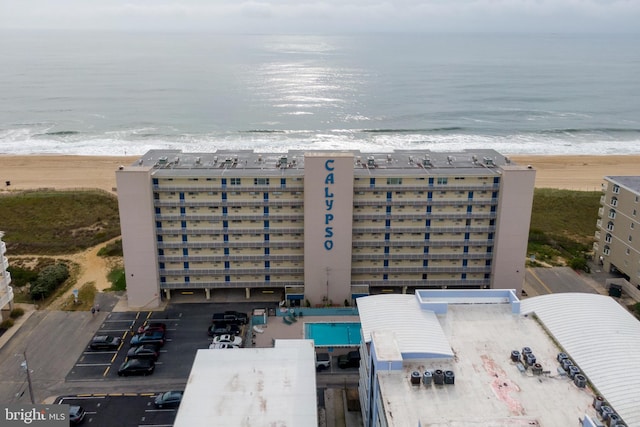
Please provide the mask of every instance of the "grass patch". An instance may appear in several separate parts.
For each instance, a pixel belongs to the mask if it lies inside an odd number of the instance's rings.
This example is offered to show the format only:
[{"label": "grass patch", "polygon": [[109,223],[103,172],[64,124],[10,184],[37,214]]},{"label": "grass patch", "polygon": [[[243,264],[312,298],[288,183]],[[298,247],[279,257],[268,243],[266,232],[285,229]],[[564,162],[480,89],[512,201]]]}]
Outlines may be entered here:
[{"label": "grass patch", "polygon": [[529,234],[528,255],[535,255],[536,259],[556,266],[558,258],[562,258],[568,261],[577,257],[583,257],[592,250],[600,202],[601,192],[591,192],[550,189],[535,189],[533,202],[531,224]]},{"label": "grass patch", "polygon": [[89,311],[94,305],[95,297],[97,293],[97,290],[94,282],[88,282],[83,285],[78,291],[78,302],[76,303],[73,295],[69,295],[67,300],[63,301],[62,306],[62,310],[69,311]]},{"label": "grass patch", "polygon": [[122,291],[126,290],[126,282],[125,273],[123,268],[113,268],[109,273],[107,277],[111,284],[111,288],[108,290],[115,291]]},{"label": "grass patch", "polygon": [[122,240],[120,239],[117,240],[99,249],[97,255],[101,257],[123,257]]},{"label": "grass patch", "polygon": [[12,255],[30,254],[39,255],[50,255],[75,253],[109,240],[120,235],[120,226],[117,199],[106,192],[92,191],[38,191],[32,192],[11,193],[0,195],[0,215],[7,250]]}]

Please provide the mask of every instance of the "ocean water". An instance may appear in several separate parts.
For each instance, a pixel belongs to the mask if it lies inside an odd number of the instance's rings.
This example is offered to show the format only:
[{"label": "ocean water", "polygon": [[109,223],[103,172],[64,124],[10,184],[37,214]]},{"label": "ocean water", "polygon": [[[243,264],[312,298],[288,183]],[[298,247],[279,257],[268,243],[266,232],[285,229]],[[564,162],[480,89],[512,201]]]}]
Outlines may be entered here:
[{"label": "ocean water", "polygon": [[382,152],[405,148],[421,148],[442,151],[490,147],[506,154],[640,154],[640,35],[426,34],[312,35],[226,35],[195,33],[156,33],[29,31],[2,31],[0,41],[0,153],[21,154],[138,155],[152,148],[178,148],[188,152],[222,149],[252,149],[262,152],[292,149],[356,149]]}]

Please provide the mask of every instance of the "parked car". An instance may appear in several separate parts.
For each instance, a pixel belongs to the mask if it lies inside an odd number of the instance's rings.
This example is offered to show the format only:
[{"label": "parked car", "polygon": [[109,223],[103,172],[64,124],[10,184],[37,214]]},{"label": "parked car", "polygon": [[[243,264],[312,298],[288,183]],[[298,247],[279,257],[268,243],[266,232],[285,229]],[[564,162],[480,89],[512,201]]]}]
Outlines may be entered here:
[{"label": "parked car", "polygon": [[248,317],[247,313],[236,311],[226,311],[223,313],[227,316],[235,316],[236,320],[243,325],[248,323]]},{"label": "parked car", "polygon": [[242,344],[242,338],[233,335],[227,334],[223,335],[217,336],[214,337],[212,342],[213,344],[220,343],[229,343],[237,346],[241,346]]},{"label": "parked car", "polygon": [[183,394],[183,391],[172,390],[162,393],[155,397],[154,404],[157,408],[167,408],[172,407],[176,408],[180,405]]},{"label": "parked car", "polygon": [[342,369],[350,368],[355,367],[359,367],[360,361],[360,354],[358,350],[354,351],[351,351],[338,357],[338,366]]},{"label": "parked car", "polygon": [[146,344],[130,348],[127,353],[127,358],[132,359],[143,359],[141,358],[150,359],[156,361],[159,356],[158,346],[155,344]]},{"label": "parked car", "polygon": [[248,322],[248,317],[246,313],[239,312],[235,311],[226,311],[224,312],[214,313],[212,317],[212,322],[217,323],[245,324]]},{"label": "parked car", "polygon": [[92,340],[89,347],[93,350],[117,350],[121,343],[121,338],[108,335],[98,335],[100,336],[95,336]]},{"label": "parked car", "polygon": [[208,329],[208,335],[212,337],[214,336],[228,334],[234,335],[238,335],[242,332],[239,326],[234,324],[214,323]]},{"label": "parked car", "polygon": [[141,375],[145,376],[153,373],[155,368],[155,362],[150,359],[129,359],[120,365],[118,372],[118,376]]},{"label": "parked car", "polygon": [[85,415],[85,411],[83,407],[76,405],[70,405],[69,408],[69,421],[71,425],[77,425],[81,424],[84,419]]},{"label": "parked car", "polygon": [[157,322],[151,322],[143,325],[138,328],[137,333],[139,334],[144,333],[150,331],[155,331],[160,330],[166,333],[166,325],[165,323]]},{"label": "parked car", "polygon": [[214,343],[210,344],[209,349],[235,349],[240,347],[231,343],[219,342],[221,343]]},{"label": "parked car", "polygon": [[331,356],[327,353],[316,353],[316,370],[319,371],[330,368],[331,362]]},{"label": "parked car", "polygon": [[159,346],[163,346],[165,342],[165,332],[158,330],[154,331],[151,331],[140,334],[135,335],[131,338],[130,345],[133,346],[138,346],[144,344],[155,344]]}]

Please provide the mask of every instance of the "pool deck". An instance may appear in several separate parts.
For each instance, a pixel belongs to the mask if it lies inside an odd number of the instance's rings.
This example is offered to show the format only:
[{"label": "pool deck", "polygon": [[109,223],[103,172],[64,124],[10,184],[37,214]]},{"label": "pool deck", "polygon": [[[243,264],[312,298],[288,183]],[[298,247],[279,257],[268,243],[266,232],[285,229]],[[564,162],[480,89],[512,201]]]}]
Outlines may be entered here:
[{"label": "pool deck", "polygon": [[[267,316],[267,325],[258,325],[263,331],[263,333],[257,333],[253,332],[253,347],[260,348],[264,348],[273,347],[273,339],[304,339],[304,323],[311,322],[321,322],[325,323],[332,322],[360,322],[359,316],[310,316],[298,317],[297,321],[291,324],[286,324],[281,316]],[[344,352],[347,352],[349,349],[345,347]]]}]

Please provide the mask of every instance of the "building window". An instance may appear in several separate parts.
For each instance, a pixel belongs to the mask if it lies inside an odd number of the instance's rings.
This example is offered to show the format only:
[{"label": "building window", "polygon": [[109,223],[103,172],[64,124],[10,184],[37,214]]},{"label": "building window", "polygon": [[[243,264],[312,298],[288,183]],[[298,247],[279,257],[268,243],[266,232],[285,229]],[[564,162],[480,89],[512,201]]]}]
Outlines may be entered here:
[{"label": "building window", "polygon": [[402,183],[402,178],[396,177],[394,178],[387,178],[387,185],[401,185]]},{"label": "building window", "polygon": [[632,237],[630,234],[628,237],[628,241],[631,242],[632,241]]},{"label": "building window", "polygon": [[241,185],[241,178],[231,178],[230,181],[230,185],[234,185],[239,186]]},{"label": "building window", "polygon": [[614,209],[610,209],[608,216],[611,219],[615,219],[616,217],[616,211]]},{"label": "building window", "polygon": [[262,186],[269,185],[269,178],[254,178],[254,185],[258,185]]},{"label": "building window", "polygon": [[612,192],[615,194],[619,194],[620,190],[620,189],[619,185],[615,184],[613,187]]},{"label": "building window", "polygon": [[442,185],[443,185],[447,184],[448,180],[448,178],[446,177],[438,177],[437,180],[437,184]]}]

